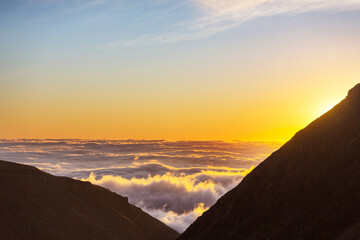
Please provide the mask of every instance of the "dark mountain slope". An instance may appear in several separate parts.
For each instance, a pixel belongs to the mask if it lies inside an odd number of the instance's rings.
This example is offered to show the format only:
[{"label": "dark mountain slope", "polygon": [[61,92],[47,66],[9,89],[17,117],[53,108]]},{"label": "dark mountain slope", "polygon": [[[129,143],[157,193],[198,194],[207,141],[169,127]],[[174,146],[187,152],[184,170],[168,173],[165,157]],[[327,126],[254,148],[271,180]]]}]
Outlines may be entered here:
[{"label": "dark mountain slope", "polygon": [[64,177],[56,177],[29,166],[8,162],[0,161],[0,239],[13,240],[24,240],[28,239],[45,240],[73,240],[89,240],[124,239],[128,240],[149,239],[157,240],[162,239],[166,240],[175,239],[178,235],[175,231],[128,202],[127,198],[118,195],[106,189],[87,182],[83,182]]},{"label": "dark mountain slope", "polygon": [[300,131],[287,143],[263,162],[244,178],[240,184],[222,197],[218,202],[200,217],[178,238],[179,240],[192,239],[324,239],[359,239],[360,227],[360,83],[351,90],[346,98],[331,110]]}]

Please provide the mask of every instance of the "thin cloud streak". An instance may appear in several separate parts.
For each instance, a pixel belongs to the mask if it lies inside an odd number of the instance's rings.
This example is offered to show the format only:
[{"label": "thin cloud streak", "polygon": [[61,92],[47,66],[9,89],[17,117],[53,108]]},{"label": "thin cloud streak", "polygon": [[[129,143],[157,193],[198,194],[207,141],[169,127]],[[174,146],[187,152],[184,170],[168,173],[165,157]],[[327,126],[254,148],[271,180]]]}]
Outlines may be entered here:
[{"label": "thin cloud streak", "polygon": [[[309,12],[320,11],[343,11],[360,9],[360,0],[246,0],[190,0],[182,1],[166,0],[132,1],[126,0],[121,2],[113,0],[22,0],[25,7],[41,5],[52,5],[55,7],[59,4],[67,5],[68,8],[66,12],[74,14],[81,12],[94,11],[99,14],[92,14],[83,21],[87,24],[111,18],[115,22],[120,20],[128,22],[129,26],[136,27],[138,24],[149,27],[136,33],[132,36],[122,37],[121,39],[96,45],[96,48],[105,49],[109,48],[143,46],[164,43],[171,43],[194,40],[204,38],[231,29],[238,27],[242,24],[254,19],[279,15],[295,15]],[[125,11],[130,15],[121,20]],[[159,26],[160,29],[152,30],[155,26]],[[95,10],[101,5],[101,11]],[[147,10],[143,11],[145,5]],[[149,25],[150,22],[156,25]]]},{"label": "thin cloud streak", "polygon": [[175,25],[173,31],[157,35],[146,35],[126,41],[122,40],[108,43],[98,46],[101,48],[110,48],[122,46],[142,46],[163,43],[170,43],[193,40],[207,37],[236,27],[250,20],[258,18],[274,16],[284,14],[294,15],[314,11],[322,11],[333,10],[342,11],[358,9],[360,6],[360,0],[329,1],[327,0],[251,0],[253,1],[245,0],[242,1],[238,0],[194,0],[190,3],[201,10],[198,17],[185,22],[180,22]]}]

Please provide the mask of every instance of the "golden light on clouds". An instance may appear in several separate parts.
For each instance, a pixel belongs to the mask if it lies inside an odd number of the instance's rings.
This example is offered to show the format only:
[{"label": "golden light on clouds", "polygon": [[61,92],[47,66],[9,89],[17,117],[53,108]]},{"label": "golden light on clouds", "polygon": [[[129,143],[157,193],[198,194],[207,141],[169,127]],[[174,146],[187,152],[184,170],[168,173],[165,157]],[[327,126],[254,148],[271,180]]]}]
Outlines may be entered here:
[{"label": "golden light on clouds", "polygon": [[135,140],[101,140],[65,139],[57,140],[51,139],[41,140],[37,139],[5,140],[0,140],[0,159],[31,165],[49,173],[60,176],[66,176],[91,182],[100,185],[128,198],[129,202],[136,205],[180,232],[184,231],[194,220],[218,200],[221,196],[234,187],[258,164],[281,145],[281,143],[269,142],[250,142],[236,141],[232,142],[216,141],[195,141]]},{"label": "golden light on clouds", "polygon": [[[254,167],[247,169],[225,168],[230,170],[223,171],[222,168],[217,168],[217,171],[211,170],[202,170],[198,173],[190,174],[184,172],[179,174],[168,172],[162,175],[149,175],[145,178],[138,178],[134,177],[127,179],[120,176],[105,175],[98,177],[92,173],[87,177],[81,179],[110,189],[124,196],[128,196],[131,203],[139,206],[148,213],[181,232],[195,219],[208,209],[212,203],[227,191],[236,186],[239,181],[251,171]],[[173,202],[179,202],[180,205],[184,205],[183,209],[175,207]],[[187,201],[183,202],[179,199],[178,195],[182,195]],[[148,204],[155,201],[155,205]],[[139,191],[144,194],[139,196]],[[167,165],[168,169],[173,169]]]}]

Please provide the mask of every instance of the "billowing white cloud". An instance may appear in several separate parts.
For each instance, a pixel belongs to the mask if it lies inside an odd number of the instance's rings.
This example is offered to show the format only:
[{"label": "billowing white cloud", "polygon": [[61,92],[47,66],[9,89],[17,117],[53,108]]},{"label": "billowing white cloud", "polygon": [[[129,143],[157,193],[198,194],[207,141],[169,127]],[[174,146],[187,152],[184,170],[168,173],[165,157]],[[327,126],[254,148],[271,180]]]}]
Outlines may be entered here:
[{"label": "billowing white cloud", "polygon": [[102,186],[112,190],[123,196],[127,196],[130,202],[140,207],[170,226],[174,227],[177,231],[182,232],[187,227],[204,211],[214,204],[217,200],[228,191],[237,185],[241,180],[253,168],[247,169],[228,171],[221,171],[203,170],[197,173],[191,174],[167,172],[162,175],[149,176],[145,178],[135,178],[127,179],[120,176],[105,175],[98,178],[92,172],[89,177],[81,179],[84,181],[89,181],[94,184]]},{"label": "billowing white cloud", "polygon": [[211,206],[217,199],[240,182],[240,180],[253,168],[236,171],[223,171],[223,172],[207,170],[192,174],[187,174],[183,172],[177,173],[167,172],[161,175],[157,175],[153,176],[149,175],[145,178],[135,178],[127,179],[120,176],[105,175],[97,178],[92,172],[88,178],[81,178],[85,181],[89,181],[94,184],[103,186],[129,198],[132,203],[150,209],[163,209],[167,211],[172,211],[178,213],[183,213],[193,209],[197,205],[202,203],[207,207]]},{"label": "billowing white cloud", "polygon": [[181,233],[186,230],[187,227],[196,220],[196,218],[202,215],[202,213],[208,209],[203,206],[205,205],[201,203],[197,205],[190,211],[182,213],[176,213],[172,211],[165,211],[161,209],[151,210],[148,209],[144,207],[143,210],[160,220],[172,228],[176,230],[180,233]]}]

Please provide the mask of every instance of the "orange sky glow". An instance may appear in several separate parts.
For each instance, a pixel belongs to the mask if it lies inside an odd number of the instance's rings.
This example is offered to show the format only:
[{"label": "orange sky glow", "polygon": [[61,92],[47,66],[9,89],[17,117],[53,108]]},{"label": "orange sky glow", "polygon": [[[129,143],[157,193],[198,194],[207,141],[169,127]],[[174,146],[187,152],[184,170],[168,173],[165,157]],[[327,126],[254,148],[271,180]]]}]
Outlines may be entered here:
[{"label": "orange sky glow", "polygon": [[[286,141],[298,131],[344,98],[348,90],[360,81],[360,41],[358,1],[328,2],[314,6],[310,1],[297,1],[293,4],[283,1],[275,1],[269,10],[263,11],[261,1],[241,4],[237,1],[199,1],[184,12],[177,10],[178,15],[169,16],[165,10],[168,5],[160,6],[149,2],[147,8],[133,7],[123,21],[115,21],[120,15],[108,16],[107,12],[113,10],[115,2],[109,0],[96,8],[80,6],[77,11],[69,11],[70,4],[82,4],[71,1],[34,1],[26,5],[4,2],[5,11],[0,21],[0,73],[0,138],[71,138],[94,139],[158,139],[181,140],[253,140]],[[143,9],[152,10],[171,23],[151,18],[141,22],[137,16],[147,16]],[[246,15],[258,9],[258,16],[247,20]],[[102,17],[93,19],[92,10]],[[309,12],[301,11],[304,3]],[[182,4],[170,7],[182,9]],[[18,16],[17,21],[5,21]]]}]

